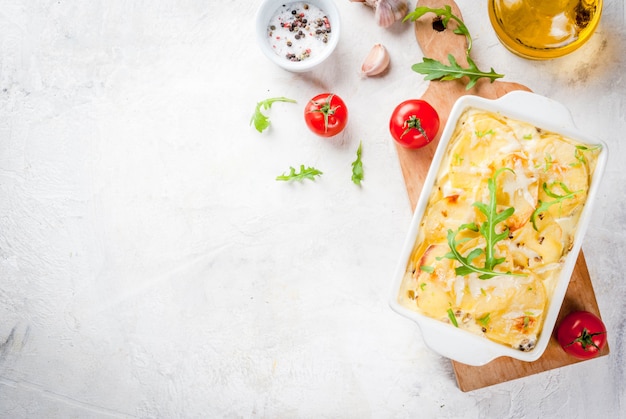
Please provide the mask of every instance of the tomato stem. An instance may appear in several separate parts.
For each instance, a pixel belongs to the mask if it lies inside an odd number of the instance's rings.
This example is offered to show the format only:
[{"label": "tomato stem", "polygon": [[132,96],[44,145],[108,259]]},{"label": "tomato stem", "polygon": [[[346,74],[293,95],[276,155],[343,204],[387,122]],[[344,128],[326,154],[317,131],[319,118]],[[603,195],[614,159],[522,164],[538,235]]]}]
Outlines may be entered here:
[{"label": "tomato stem", "polygon": [[319,102],[311,101],[320,108],[313,110],[309,112],[319,112],[323,114],[324,118],[324,132],[328,132],[328,126],[329,116],[334,115],[336,110],[341,106],[331,107],[331,101],[334,95],[330,94],[322,105],[319,104]]},{"label": "tomato stem", "polygon": [[404,121],[403,126],[404,130],[400,138],[407,134],[411,129],[416,129],[423,135],[427,142],[431,141],[430,140],[427,135],[421,124],[421,120],[415,115],[411,115],[408,119]]},{"label": "tomato stem", "polygon": [[591,333],[585,328],[582,329],[581,335],[565,346],[568,347],[576,343],[580,343],[583,350],[587,351],[587,346],[593,346],[599,351],[600,349],[592,339],[596,336],[601,335],[606,333],[606,331],[603,332]]}]

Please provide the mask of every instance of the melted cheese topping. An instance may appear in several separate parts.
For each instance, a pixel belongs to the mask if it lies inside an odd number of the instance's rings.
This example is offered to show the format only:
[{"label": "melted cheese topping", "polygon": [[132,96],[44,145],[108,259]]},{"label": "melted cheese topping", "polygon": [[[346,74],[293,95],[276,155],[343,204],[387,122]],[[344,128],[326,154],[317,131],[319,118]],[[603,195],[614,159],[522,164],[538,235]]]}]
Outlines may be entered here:
[{"label": "melted cheese topping", "polygon": [[[542,329],[544,315],[567,255],[572,246],[579,218],[587,196],[599,149],[579,143],[554,133],[544,131],[530,124],[478,109],[468,109],[460,117],[445,154],[424,214],[399,295],[400,304],[449,324],[453,315],[459,327],[484,336],[497,342],[525,351],[532,350]],[[504,260],[493,269],[502,274],[483,280],[475,273],[463,276],[456,275],[455,268],[461,265],[458,261],[444,257],[450,250],[447,235],[448,230],[457,231],[462,224],[473,223],[480,225],[486,218],[473,204],[479,202],[489,205],[488,179],[501,168],[511,169],[501,171],[496,179],[496,197],[498,212],[510,207],[515,208],[514,214],[496,226],[498,234],[508,228],[508,237],[494,245],[495,257]],[[465,258],[473,250],[486,247],[486,241],[479,232],[461,229],[457,237],[457,249]],[[484,267],[485,259],[484,252],[471,261],[474,266]]]}]

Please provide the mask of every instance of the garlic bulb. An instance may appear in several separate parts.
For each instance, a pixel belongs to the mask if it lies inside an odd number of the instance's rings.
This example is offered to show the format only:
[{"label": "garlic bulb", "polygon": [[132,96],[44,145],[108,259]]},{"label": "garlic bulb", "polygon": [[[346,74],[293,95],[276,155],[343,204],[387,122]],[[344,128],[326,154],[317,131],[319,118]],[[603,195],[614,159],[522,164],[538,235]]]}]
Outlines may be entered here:
[{"label": "garlic bulb", "polygon": [[362,74],[369,77],[379,75],[386,70],[390,63],[390,58],[387,49],[381,44],[377,42],[372,48],[362,64],[361,69]]},{"label": "garlic bulb", "polygon": [[375,19],[378,25],[385,28],[390,26],[395,22],[404,18],[408,12],[408,8],[406,0],[349,0],[351,1],[364,3],[375,10]]}]

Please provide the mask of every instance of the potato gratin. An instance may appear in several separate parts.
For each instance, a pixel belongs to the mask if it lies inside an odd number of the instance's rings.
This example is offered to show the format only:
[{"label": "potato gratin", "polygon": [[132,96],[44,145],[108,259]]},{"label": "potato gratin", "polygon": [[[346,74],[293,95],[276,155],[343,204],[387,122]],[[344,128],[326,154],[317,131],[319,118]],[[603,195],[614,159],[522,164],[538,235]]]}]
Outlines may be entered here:
[{"label": "potato gratin", "polygon": [[598,146],[592,147],[499,114],[471,108],[461,115],[447,148],[420,225],[418,235],[400,288],[399,303],[410,309],[523,351],[533,350],[542,329],[544,314],[557,281],[565,258],[572,246],[579,218],[585,203],[599,152]]}]

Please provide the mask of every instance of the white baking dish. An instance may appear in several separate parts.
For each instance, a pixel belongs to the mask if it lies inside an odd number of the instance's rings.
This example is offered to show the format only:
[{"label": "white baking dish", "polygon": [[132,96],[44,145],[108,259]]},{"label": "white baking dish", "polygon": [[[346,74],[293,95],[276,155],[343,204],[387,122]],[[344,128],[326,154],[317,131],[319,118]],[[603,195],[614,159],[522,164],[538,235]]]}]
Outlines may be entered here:
[{"label": "white baking dish", "polygon": [[[466,364],[476,366],[484,365],[496,358],[504,356],[526,361],[534,361],[541,357],[548,344],[574,268],[590,218],[599,185],[607,161],[607,146],[597,139],[588,137],[577,129],[570,113],[566,107],[555,101],[537,94],[521,91],[515,91],[495,100],[490,100],[475,96],[463,96],[454,104],[443,132],[423,187],[395,273],[390,305],[393,310],[402,315],[417,322],[422,333],[425,343],[434,351],[448,358]],[[476,108],[492,112],[496,112],[508,117],[533,124],[538,127],[590,145],[600,145],[602,149],[600,153],[587,198],[575,235],[573,246],[567,257],[548,306],[542,330],[535,347],[529,351],[525,352],[497,343],[486,338],[458,328],[404,307],[398,301],[399,292],[416,239],[421,221],[445,151],[460,116],[468,108]]]}]

